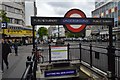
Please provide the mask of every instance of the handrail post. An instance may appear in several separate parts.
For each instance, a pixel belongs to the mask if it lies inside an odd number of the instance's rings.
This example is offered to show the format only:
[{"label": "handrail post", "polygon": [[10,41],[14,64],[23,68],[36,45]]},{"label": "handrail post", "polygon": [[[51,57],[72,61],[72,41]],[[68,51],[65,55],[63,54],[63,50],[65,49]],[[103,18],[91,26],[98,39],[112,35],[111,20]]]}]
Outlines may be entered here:
[{"label": "handrail post", "polygon": [[69,57],[70,53],[69,52],[70,46],[69,42],[67,46],[68,48],[68,56],[67,54],[68,58],[68,62],[70,60]]},{"label": "handrail post", "polygon": [[27,79],[30,78],[28,79],[32,78],[32,66],[33,62],[31,61],[31,57],[29,55],[27,58],[26,65],[26,69],[30,64],[30,68],[27,75],[30,75],[26,77]]},{"label": "handrail post", "polygon": [[36,80],[36,76],[37,64],[37,59],[35,57],[34,62],[33,73],[33,79]]},{"label": "handrail post", "polygon": [[108,71],[110,71],[112,76],[111,75],[112,80],[115,80],[115,49],[113,45],[113,33],[112,35],[113,31],[112,28],[114,25],[114,18],[113,20],[113,24],[112,25],[108,25],[109,27],[109,40],[108,53]]},{"label": "handrail post", "polygon": [[92,67],[92,44],[90,44],[90,67]]},{"label": "handrail post", "polygon": [[32,25],[32,29],[33,27],[32,31],[32,35],[33,35],[32,39],[33,45],[33,50],[35,47],[35,25]]},{"label": "handrail post", "polygon": [[49,63],[51,63],[51,45],[49,43]]},{"label": "handrail post", "polygon": [[110,47],[112,46],[108,46],[108,71],[112,72],[111,73],[111,79],[114,80],[115,80],[115,47],[114,46]]},{"label": "handrail post", "polygon": [[37,55],[36,54],[37,48],[33,48],[35,49],[33,59],[33,70],[32,68],[33,74],[33,79],[36,80],[36,76],[37,64]]},{"label": "handrail post", "polygon": [[80,63],[81,61],[82,55],[81,51],[82,47],[81,49],[81,43],[79,43],[80,53]]}]

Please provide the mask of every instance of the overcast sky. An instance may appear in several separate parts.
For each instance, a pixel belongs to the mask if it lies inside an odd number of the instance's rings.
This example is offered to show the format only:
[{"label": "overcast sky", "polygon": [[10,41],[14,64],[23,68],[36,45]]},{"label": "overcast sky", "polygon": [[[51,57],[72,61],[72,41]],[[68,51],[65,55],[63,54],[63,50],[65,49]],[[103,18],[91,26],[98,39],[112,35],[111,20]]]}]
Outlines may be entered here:
[{"label": "overcast sky", "polygon": [[76,8],[81,10],[85,13],[87,17],[90,17],[91,15],[91,11],[93,11],[95,6],[94,0],[36,0],[37,12],[37,16],[47,16],[51,17],[49,16],[54,17],[64,17],[65,13],[71,9],[72,9]]},{"label": "overcast sky", "polygon": [[[94,0],[36,0],[37,12],[37,16],[50,17],[64,17],[64,16],[67,12],[68,11],[71,9],[80,9],[81,10],[85,13],[87,17],[91,17],[91,10],[92,12],[95,8],[94,9],[95,5],[94,6],[95,2]],[[48,28],[50,26],[43,26]],[[41,27],[39,24],[38,27]]]}]

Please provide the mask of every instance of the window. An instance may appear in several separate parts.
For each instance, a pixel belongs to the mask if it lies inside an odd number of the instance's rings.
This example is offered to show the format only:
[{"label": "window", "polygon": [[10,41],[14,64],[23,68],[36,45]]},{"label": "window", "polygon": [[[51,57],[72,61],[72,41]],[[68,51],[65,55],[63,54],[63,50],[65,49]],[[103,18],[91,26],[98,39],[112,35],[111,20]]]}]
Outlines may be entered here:
[{"label": "window", "polygon": [[20,13],[20,9],[15,9],[15,13]]},{"label": "window", "polygon": [[114,18],[114,12],[110,13],[112,14],[112,18]]},{"label": "window", "polygon": [[17,19],[13,20],[15,21],[15,24],[17,24]]},{"label": "window", "polygon": [[11,24],[12,22],[12,18],[9,18],[10,22]]},{"label": "window", "polygon": [[14,12],[14,8],[13,7],[9,7],[9,11],[12,12]]},{"label": "window", "polygon": [[19,23],[20,24],[22,25],[22,20],[20,20]]}]

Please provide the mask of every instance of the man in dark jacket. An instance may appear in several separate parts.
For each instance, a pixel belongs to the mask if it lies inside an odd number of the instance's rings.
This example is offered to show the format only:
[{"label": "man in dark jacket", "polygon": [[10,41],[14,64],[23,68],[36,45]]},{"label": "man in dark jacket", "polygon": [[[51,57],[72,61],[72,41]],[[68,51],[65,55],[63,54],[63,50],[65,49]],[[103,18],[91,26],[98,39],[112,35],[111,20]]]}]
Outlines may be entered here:
[{"label": "man in dark jacket", "polygon": [[9,65],[8,67],[8,55],[11,51],[10,46],[7,42],[7,41],[4,40],[2,43],[2,71],[4,69],[3,60],[6,65],[7,69],[8,69]]},{"label": "man in dark jacket", "polygon": [[18,43],[16,39],[14,43],[14,44],[15,56],[18,56]]}]

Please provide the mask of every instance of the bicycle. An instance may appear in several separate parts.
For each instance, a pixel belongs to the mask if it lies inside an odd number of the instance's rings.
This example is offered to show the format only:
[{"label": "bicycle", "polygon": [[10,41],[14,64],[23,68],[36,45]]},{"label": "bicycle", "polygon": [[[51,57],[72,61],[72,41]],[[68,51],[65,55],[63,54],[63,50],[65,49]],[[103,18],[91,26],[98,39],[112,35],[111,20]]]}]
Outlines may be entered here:
[{"label": "bicycle", "polygon": [[36,54],[37,60],[38,63],[43,63],[44,61],[44,57],[42,53],[44,50],[42,49],[37,49],[36,53],[38,54]]}]

